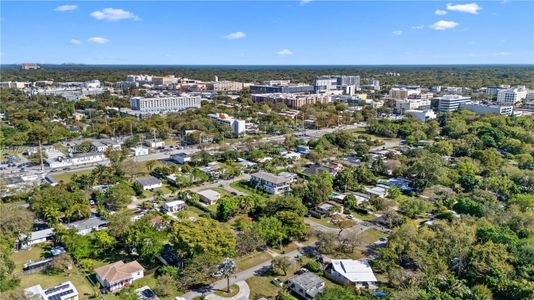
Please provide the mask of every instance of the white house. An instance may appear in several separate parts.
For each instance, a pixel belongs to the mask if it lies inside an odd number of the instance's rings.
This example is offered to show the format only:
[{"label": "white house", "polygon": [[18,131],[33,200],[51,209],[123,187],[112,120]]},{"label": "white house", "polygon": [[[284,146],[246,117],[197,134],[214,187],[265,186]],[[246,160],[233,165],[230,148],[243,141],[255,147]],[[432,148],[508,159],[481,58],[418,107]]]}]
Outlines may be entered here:
[{"label": "white house", "polygon": [[184,164],[191,161],[191,157],[189,154],[183,153],[178,153],[173,155],[172,155],[171,159],[179,164]]},{"label": "white house", "polygon": [[117,261],[117,262],[100,267],[95,269],[96,277],[102,286],[112,291],[118,290],[126,286],[129,286],[133,281],[144,277],[144,269],[137,261],[133,261],[128,263],[124,263],[123,261]]},{"label": "white house", "polygon": [[347,285],[351,285],[360,288],[364,287],[373,289],[377,280],[367,260],[360,260],[342,259],[340,260],[332,260],[325,270],[326,277],[340,284]]},{"label": "white house", "polygon": [[161,181],[156,178],[152,176],[149,176],[145,177],[136,179],[136,182],[142,186],[143,190],[150,190],[162,187],[163,185]]},{"label": "white house", "polygon": [[374,195],[381,198],[385,198],[387,196],[389,187],[387,185],[381,184],[379,184],[371,188],[365,188],[365,191],[369,194]]},{"label": "white house", "polygon": [[185,201],[181,200],[175,200],[171,201],[168,201],[164,203],[162,207],[165,211],[170,212],[176,212],[184,210],[186,208],[186,204]]},{"label": "white house", "polygon": [[58,300],[78,300],[79,296],[78,292],[75,286],[69,280],[57,286],[49,288],[45,290],[42,288],[40,284],[24,289],[24,296],[28,299]]},{"label": "white house", "polygon": [[66,224],[64,224],[64,227],[68,229],[76,229],[78,234],[81,235],[86,235],[93,231],[101,230],[102,229],[106,227],[107,227],[108,222],[105,220],[97,216],[90,217],[90,218],[70,223]]},{"label": "white house", "polygon": [[131,152],[132,152],[133,156],[139,156],[148,155],[149,153],[149,149],[144,147],[134,147],[130,148]]},{"label": "white house", "polygon": [[152,140],[145,140],[144,143],[147,146],[151,148],[156,148],[163,147],[165,146],[165,142],[162,140],[158,140],[154,139]]},{"label": "white house", "polygon": [[271,173],[261,171],[251,175],[250,183],[254,186],[256,186],[263,190],[264,192],[277,195],[282,194],[290,190],[290,180],[284,177],[276,175]]},{"label": "white house", "polygon": [[197,192],[200,195],[201,201],[209,205],[213,204],[218,200],[219,200],[221,196],[220,193],[210,189]]},{"label": "white house", "polygon": [[22,249],[26,249],[36,244],[45,242],[50,239],[53,235],[55,230],[54,228],[49,228],[45,229],[31,232],[29,236],[25,234],[21,234],[18,240],[19,248]]},{"label": "white house", "polygon": [[325,289],[325,280],[317,275],[311,272],[307,272],[302,274],[294,276],[288,279],[288,283],[287,286],[290,291],[298,295],[304,299],[315,299],[315,296],[320,293]]}]

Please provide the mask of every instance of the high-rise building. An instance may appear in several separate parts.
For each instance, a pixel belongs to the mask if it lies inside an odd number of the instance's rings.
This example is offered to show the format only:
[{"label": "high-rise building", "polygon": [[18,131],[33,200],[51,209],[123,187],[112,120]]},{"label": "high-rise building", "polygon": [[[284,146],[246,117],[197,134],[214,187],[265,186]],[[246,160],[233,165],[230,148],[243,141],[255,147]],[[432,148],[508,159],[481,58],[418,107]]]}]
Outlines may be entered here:
[{"label": "high-rise building", "polygon": [[313,91],[314,87],[310,85],[298,84],[291,85],[287,84],[288,85],[254,85],[250,86],[251,93],[308,93]]},{"label": "high-rise building", "polygon": [[134,97],[130,99],[130,103],[131,109],[136,110],[143,112],[156,113],[175,112],[183,110],[190,108],[200,108],[201,104],[201,96],[195,96],[183,95],[181,96],[172,96],[153,98]]},{"label": "high-rise building", "polygon": [[459,95],[445,95],[436,99],[439,101],[438,107],[439,112],[450,112],[457,111],[459,108],[461,104],[471,102],[471,98]]},{"label": "high-rise building", "polygon": [[509,105],[513,105],[518,102],[526,98],[528,91],[525,87],[526,86],[518,86],[515,88],[506,89],[502,90],[499,90],[497,94],[497,102],[500,104]]},{"label": "high-rise building", "polygon": [[394,87],[390,89],[389,94],[390,98],[395,99],[405,99],[416,96],[421,94],[421,91],[419,87]]},{"label": "high-rise building", "polygon": [[360,76],[335,75],[328,75],[326,76],[319,76],[315,78],[314,83],[314,90],[317,92],[326,92],[334,90],[342,90],[346,88],[344,87],[350,86],[354,86],[356,91],[360,89]]}]

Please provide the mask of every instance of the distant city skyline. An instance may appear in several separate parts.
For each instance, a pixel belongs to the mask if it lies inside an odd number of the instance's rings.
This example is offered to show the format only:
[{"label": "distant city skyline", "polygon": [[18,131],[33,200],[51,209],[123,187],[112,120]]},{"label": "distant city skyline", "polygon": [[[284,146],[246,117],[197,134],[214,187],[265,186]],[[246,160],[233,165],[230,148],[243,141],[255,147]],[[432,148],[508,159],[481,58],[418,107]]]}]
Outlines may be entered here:
[{"label": "distant city skyline", "polygon": [[13,64],[31,62],[46,64],[78,63],[83,64],[135,65],[357,65],[528,64],[534,64],[534,2],[526,1],[405,1],[378,2],[356,1],[296,1],[199,1],[195,2],[177,1],[144,2],[140,1],[34,1],[1,1],[1,24],[0,64]]}]

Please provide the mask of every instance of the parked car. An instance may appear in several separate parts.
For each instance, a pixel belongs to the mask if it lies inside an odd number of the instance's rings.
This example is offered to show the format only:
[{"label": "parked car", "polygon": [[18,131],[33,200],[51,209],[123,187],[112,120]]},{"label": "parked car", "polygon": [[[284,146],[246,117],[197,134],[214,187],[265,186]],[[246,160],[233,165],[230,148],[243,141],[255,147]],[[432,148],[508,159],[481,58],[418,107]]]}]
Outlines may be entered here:
[{"label": "parked car", "polygon": [[284,285],[283,281],[276,277],[274,278],[273,278],[271,282],[276,286],[281,287],[285,286]]},{"label": "parked car", "polygon": [[301,274],[309,272],[309,270],[305,268],[300,268],[296,273],[297,275],[301,275]]}]

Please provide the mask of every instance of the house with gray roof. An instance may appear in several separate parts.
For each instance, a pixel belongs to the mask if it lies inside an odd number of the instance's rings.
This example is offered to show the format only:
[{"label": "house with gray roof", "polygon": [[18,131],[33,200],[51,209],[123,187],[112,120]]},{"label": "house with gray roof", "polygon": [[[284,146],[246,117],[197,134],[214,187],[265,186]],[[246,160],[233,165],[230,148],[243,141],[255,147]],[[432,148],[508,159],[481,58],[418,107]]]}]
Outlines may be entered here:
[{"label": "house with gray roof", "polygon": [[287,286],[290,291],[304,299],[315,299],[316,295],[322,292],[325,288],[325,280],[317,275],[311,272],[307,272],[302,274],[294,276],[288,279],[288,284]]},{"label": "house with gray roof", "polygon": [[270,173],[262,171],[252,174],[251,175],[250,184],[255,187],[260,189],[267,193],[274,194],[276,195],[285,193],[290,191],[290,179]]},{"label": "house with gray roof", "polygon": [[161,181],[155,177],[151,176],[146,176],[148,177],[144,177],[136,179],[136,181],[139,185],[140,184],[144,191],[145,190],[150,190],[162,187],[163,185]]},{"label": "house with gray roof", "polygon": [[93,231],[101,230],[102,229],[106,227],[107,227],[108,222],[102,218],[97,216],[92,216],[90,218],[70,223],[66,224],[64,224],[64,227],[68,229],[76,229],[78,234],[81,235],[86,235]]}]

